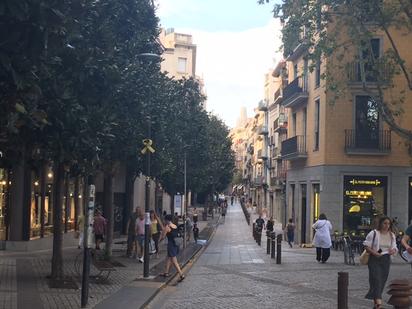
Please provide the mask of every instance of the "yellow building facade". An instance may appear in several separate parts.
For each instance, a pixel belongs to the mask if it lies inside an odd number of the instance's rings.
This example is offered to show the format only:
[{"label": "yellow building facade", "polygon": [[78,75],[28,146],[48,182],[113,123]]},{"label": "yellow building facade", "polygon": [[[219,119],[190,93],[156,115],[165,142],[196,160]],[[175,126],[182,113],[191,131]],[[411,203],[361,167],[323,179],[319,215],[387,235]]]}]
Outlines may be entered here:
[{"label": "yellow building facade", "polygon": [[[374,91],[375,81],[371,77],[367,82],[366,89],[360,78],[358,66],[354,59],[355,53],[348,52],[344,60],[349,70],[332,69],[334,76],[346,85],[342,94],[336,100],[334,92],[325,92],[328,81],[320,77],[332,65],[327,58],[314,65],[315,69],[310,73],[305,47],[300,43],[287,58],[288,84],[283,90],[282,104],[288,111],[288,138],[282,142],[282,158],[288,161],[286,193],[287,205],[287,215],[295,221],[297,228],[297,240],[302,243],[309,242],[313,236],[311,226],[320,213],[325,213],[336,231],[361,233],[369,229],[376,215],[384,214],[397,219],[401,228],[405,228],[412,219],[412,178],[411,155],[409,145],[404,139],[391,130],[376,108],[368,91]],[[403,76],[395,76],[394,88],[386,87],[383,91],[385,100],[389,100],[403,91],[406,93],[402,106],[403,112],[397,120],[401,122],[403,127],[412,130],[412,96]],[[412,54],[408,52],[412,46],[410,33],[395,29],[390,29],[391,35],[405,62],[406,67],[412,67]],[[371,38],[371,44],[379,55],[390,48],[388,37],[380,32]]]}]

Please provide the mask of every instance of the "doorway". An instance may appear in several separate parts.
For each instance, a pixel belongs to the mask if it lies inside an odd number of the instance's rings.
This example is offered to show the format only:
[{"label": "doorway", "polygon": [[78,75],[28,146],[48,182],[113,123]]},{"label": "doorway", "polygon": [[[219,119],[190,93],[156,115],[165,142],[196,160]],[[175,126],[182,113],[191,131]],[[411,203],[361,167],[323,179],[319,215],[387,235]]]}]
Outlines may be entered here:
[{"label": "doorway", "polygon": [[305,184],[301,184],[301,241],[302,243],[306,243],[306,239],[307,219],[307,185]]}]

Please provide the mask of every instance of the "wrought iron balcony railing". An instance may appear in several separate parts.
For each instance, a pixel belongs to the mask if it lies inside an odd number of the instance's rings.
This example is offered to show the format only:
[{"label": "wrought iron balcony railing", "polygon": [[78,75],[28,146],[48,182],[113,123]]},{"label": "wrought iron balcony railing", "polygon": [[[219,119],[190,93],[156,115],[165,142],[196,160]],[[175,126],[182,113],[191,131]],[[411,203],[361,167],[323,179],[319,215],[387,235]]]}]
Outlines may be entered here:
[{"label": "wrought iron balcony railing", "polygon": [[302,135],[298,135],[288,139],[282,142],[282,149],[281,151],[282,159],[291,160],[302,159],[307,158],[306,143],[306,137]]},{"label": "wrought iron balcony railing", "polygon": [[349,154],[379,155],[384,155],[390,153],[391,149],[391,130],[380,130],[370,131],[366,133],[362,130],[354,130],[350,129],[345,131],[345,152]]}]

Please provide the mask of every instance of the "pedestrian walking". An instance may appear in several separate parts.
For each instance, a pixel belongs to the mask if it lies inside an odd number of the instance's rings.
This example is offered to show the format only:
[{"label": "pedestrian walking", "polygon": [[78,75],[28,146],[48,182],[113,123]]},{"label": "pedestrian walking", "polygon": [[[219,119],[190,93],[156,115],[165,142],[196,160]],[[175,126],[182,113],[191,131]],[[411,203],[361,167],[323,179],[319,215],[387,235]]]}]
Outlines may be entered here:
[{"label": "pedestrian walking", "polygon": [[191,236],[190,230],[191,231],[192,229],[192,221],[191,221],[189,216],[185,216],[185,226],[186,234],[186,238],[189,243]]},{"label": "pedestrian walking", "polygon": [[233,205],[234,201],[234,195],[232,195],[231,198],[231,205]]},{"label": "pedestrian walking", "polygon": [[193,223],[196,224],[197,224],[198,220],[198,212],[196,208],[195,209],[194,207],[192,216],[193,220]]},{"label": "pedestrian walking", "polygon": [[106,230],[107,221],[106,220],[102,215],[101,211],[100,210],[96,210],[93,225],[93,229],[95,237],[95,248],[96,250],[100,250],[100,243],[104,241],[104,237]]},{"label": "pedestrian walking", "polygon": [[385,216],[379,219],[378,228],[371,231],[367,236],[363,244],[364,244],[366,250],[369,254],[368,266],[369,274],[369,290],[365,297],[365,298],[374,300],[374,308],[380,309],[382,304],[382,295],[389,273],[391,261],[391,256],[396,254],[398,250],[396,246],[396,240],[395,235],[392,231],[392,222],[389,217]]},{"label": "pedestrian walking", "polygon": [[195,242],[197,243],[197,241],[199,237],[199,229],[197,225],[198,224],[194,224],[193,227],[193,234]]},{"label": "pedestrian walking", "polygon": [[272,216],[271,216],[268,221],[267,220],[266,227],[267,231],[272,232],[273,232],[274,228],[274,220]]},{"label": "pedestrian walking", "polygon": [[154,248],[151,249],[154,253],[156,258],[160,257],[159,256],[159,242],[162,228],[160,223],[160,219],[157,215],[153,210],[150,211],[151,231],[151,237],[154,243]]},{"label": "pedestrian walking", "polygon": [[134,211],[129,216],[128,222],[127,225],[127,247],[126,256],[130,258],[134,257],[134,259],[137,255],[137,249],[136,226],[136,222],[138,215],[139,211],[141,211],[139,207],[136,207]]},{"label": "pedestrian walking", "polygon": [[313,239],[313,243],[316,248],[316,260],[319,262],[325,263],[328,259],[330,255],[331,239],[330,234],[332,230],[332,225],[327,219],[326,215],[322,213],[319,215],[319,219],[311,226],[315,230],[315,234]]},{"label": "pedestrian walking", "polygon": [[294,225],[293,221],[291,217],[288,221],[288,225],[287,223],[286,228],[287,240],[290,247],[291,248],[293,247],[294,239],[295,227],[295,223]]},{"label": "pedestrian walking", "polygon": [[173,225],[174,223],[177,227],[179,224],[179,216],[177,212],[175,212],[173,217],[172,219]]},{"label": "pedestrian walking", "polygon": [[178,263],[177,256],[179,252],[179,247],[176,242],[176,238],[178,237],[178,230],[176,224],[172,223],[172,219],[173,219],[171,215],[167,215],[165,218],[165,224],[162,232],[161,239],[168,238],[167,249],[167,257],[166,261],[165,272],[161,275],[164,277],[170,277],[169,271],[172,264],[176,269],[179,274],[179,282],[185,279],[185,277]]},{"label": "pedestrian walking", "polygon": [[145,262],[143,258],[144,254],[144,250],[145,232],[145,225],[144,212],[139,208],[138,210],[137,217],[135,225],[136,237],[136,241],[139,246],[139,255],[136,254],[136,259],[141,263]]},{"label": "pedestrian walking", "polygon": [[256,219],[255,224],[256,222],[256,229],[260,232],[262,231],[265,225],[265,222],[263,218],[262,219],[262,215],[258,215],[260,216]]}]

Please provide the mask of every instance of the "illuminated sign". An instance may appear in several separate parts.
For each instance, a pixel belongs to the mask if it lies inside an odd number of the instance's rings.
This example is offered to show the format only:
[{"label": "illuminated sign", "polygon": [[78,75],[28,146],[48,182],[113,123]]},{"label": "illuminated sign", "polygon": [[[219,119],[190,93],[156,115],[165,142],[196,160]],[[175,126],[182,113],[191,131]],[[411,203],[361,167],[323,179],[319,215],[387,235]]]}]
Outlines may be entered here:
[{"label": "illuminated sign", "polygon": [[373,180],[352,179],[352,180],[348,182],[351,183],[353,185],[372,185],[379,186],[381,183],[381,181],[377,179]]},{"label": "illuminated sign", "polygon": [[350,190],[346,190],[345,193],[345,195],[350,196],[372,196],[372,191],[362,191]]}]

